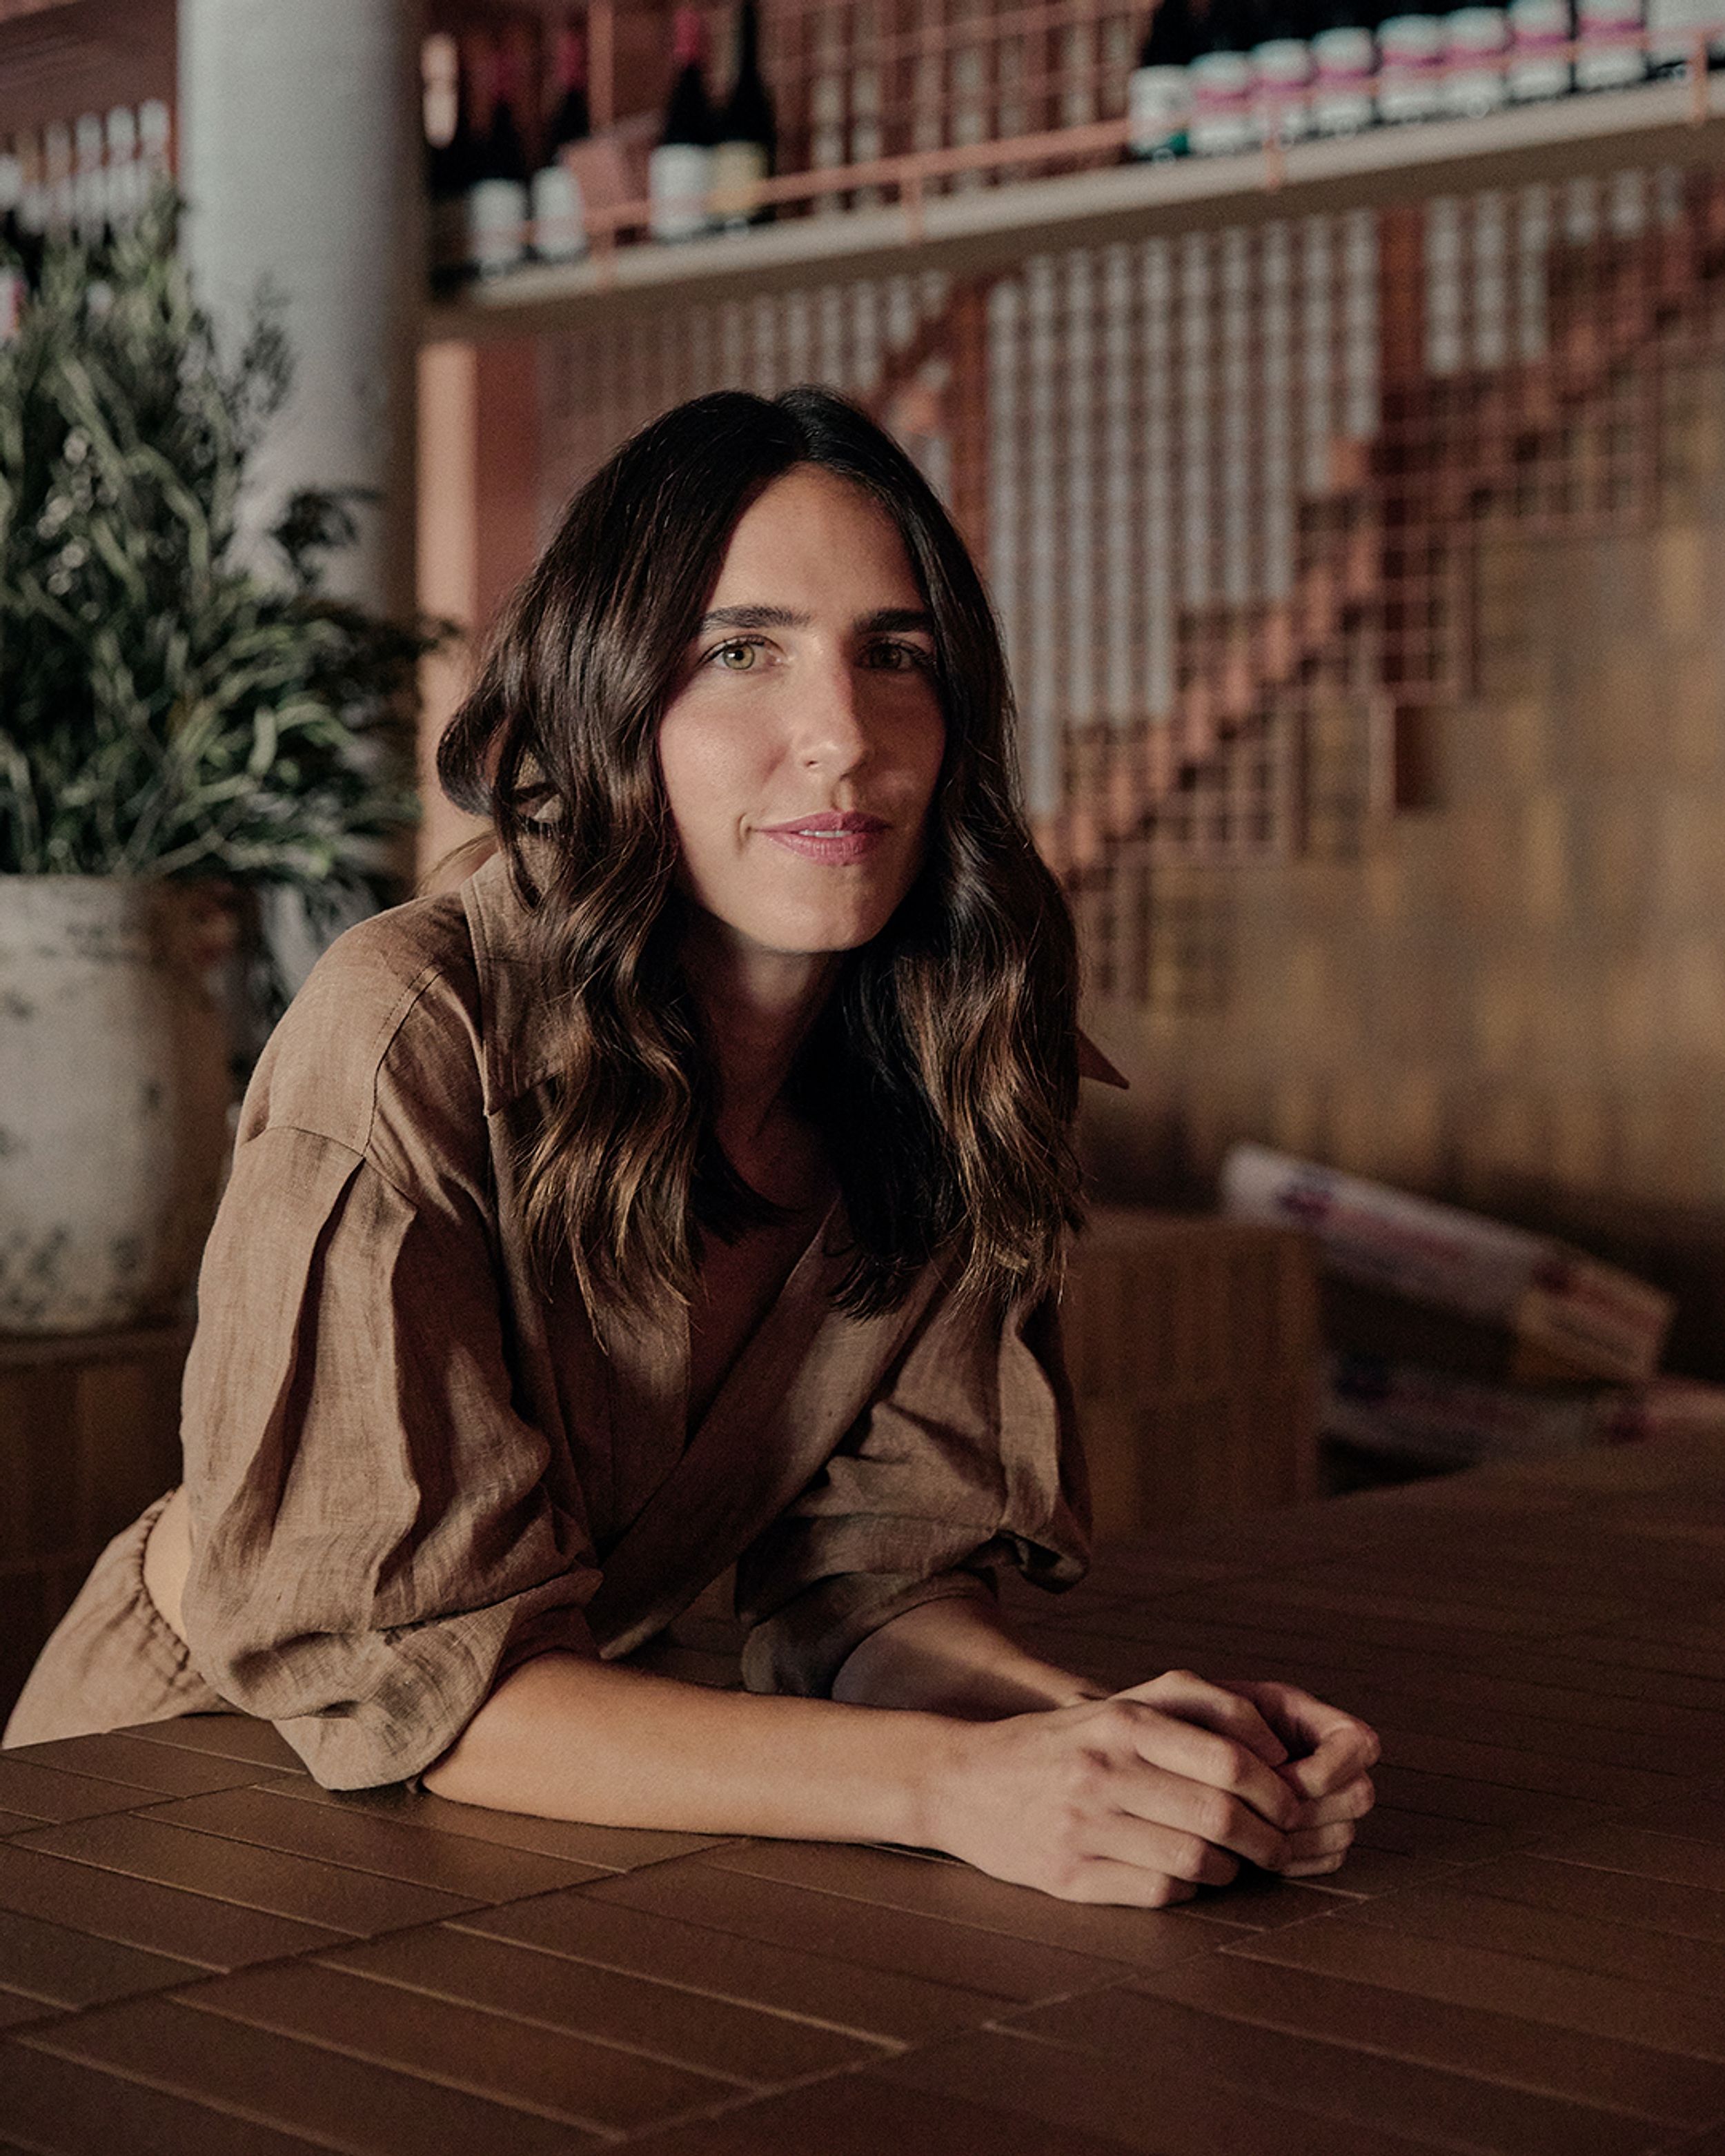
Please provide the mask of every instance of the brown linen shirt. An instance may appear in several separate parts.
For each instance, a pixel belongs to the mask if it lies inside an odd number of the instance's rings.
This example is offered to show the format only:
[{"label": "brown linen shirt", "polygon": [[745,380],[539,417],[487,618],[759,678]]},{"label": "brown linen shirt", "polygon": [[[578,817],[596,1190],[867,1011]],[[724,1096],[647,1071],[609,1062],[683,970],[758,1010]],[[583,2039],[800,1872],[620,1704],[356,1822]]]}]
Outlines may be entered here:
[{"label": "brown linen shirt", "polygon": [[183,1604],[192,1662],[223,1700],[276,1723],[321,1782],[341,1789],[405,1779],[439,1758],[508,1670],[548,1648],[616,1658],[658,1633],[735,1560],[750,1686],[819,1694],[868,1632],[923,1599],[988,1591],[991,1567],[1005,1560],[1052,1586],[1082,1572],[1086,1510],[1051,1306],[1016,1310],[991,1325],[957,1306],[932,1265],[899,1311],[859,1320],[833,1306],[844,1224],[830,1212],[692,1432],[686,1433],[687,1322],[680,1306],[606,1324],[607,1353],[566,1270],[533,1287],[514,1166],[552,1065],[545,1013],[518,958],[523,916],[499,856],[454,893],[413,901],[349,930],[321,960],[270,1041],[246,1096],[230,1182],[206,1252],[182,1421],[196,1554]]}]

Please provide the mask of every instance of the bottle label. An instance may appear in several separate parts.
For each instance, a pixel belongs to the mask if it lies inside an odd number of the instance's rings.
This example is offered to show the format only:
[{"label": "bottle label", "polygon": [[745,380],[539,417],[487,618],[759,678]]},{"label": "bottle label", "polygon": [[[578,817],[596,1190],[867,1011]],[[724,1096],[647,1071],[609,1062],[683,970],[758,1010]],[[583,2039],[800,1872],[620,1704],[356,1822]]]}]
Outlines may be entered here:
[{"label": "bottle label", "polygon": [[1189,143],[1196,154],[1230,154],[1253,147],[1258,138],[1253,105],[1253,73],[1249,56],[1241,53],[1210,53],[1194,59],[1189,69],[1193,98]]},{"label": "bottle label", "polygon": [[1376,69],[1376,49],[1372,32],[1363,27],[1347,26],[1322,31],[1312,41],[1316,77],[1310,98],[1314,131],[1324,136],[1350,135],[1370,126],[1373,117],[1372,82]]},{"label": "bottle label", "polygon": [[470,264],[482,277],[500,275],[519,264],[526,254],[528,202],[526,187],[516,181],[490,178],[478,181],[468,192],[467,254]]},{"label": "bottle label", "polygon": [[1262,139],[1286,143],[1302,139],[1312,131],[1308,88],[1313,76],[1312,50],[1305,41],[1296,38],[1270,39],[1255,49],[1251,56],[1255,81],[1260,131]]},{"label": "bottle label", "polygon": [[768,177],[768,155],[762,144],[744,141],[730,141],[719,143],[712,152],[711,207],[715,221],[732,229],[747,225],[759,209],[758,185]]},{"label": "bottle label", "polygon": [[668,143],[653,148],[649,160],[649,228],[653,239],[667,241],[687,239],[697,236],[710,228],[706,199],[711,183],[712,151],[699,145]]},{"label": "bottle label", "polygon": [[1567,49],[1571,33],[1567,0],[1511,0],[1506,13],[1512,41],[1511,57],[1505,74],[1509,96],[1516,101],[1531,101],[1564,95],[1570,89],[1570,64]]},{"label": "bottle label", "polygon": [[1132,154],[1137,158],[1166,158],[1182,154],[1187,147],[1187,134],[1192,100],[1188,70],[1180,66],[1153,66],[1137,68],[1128,79],[1128,109],[1131,130],[1129,146]]},{"label": "bottle label", "polygon": [[541,168],[534,176],[531,185],[532,252],[540,261],[567,262],[580,259],[587,251],[588,239],[583,220],[583,203],[579,182],[566,166],[559,163]]},{"label": "bottle label", "polygon": [[1710,49],[1716,53],[1725,33],[1725,8],[1721,0],[1648,0],[1649,60],[1663,71],[1673,71],[1692,59],[1698,40],[1705,38]]},{"label": "bottle label", "polygon": [[1446,68],[1443,94],[1444,110],[1455,116],[1478,116],[1502,108],[1507,98],[1503,57],[1509,43],[1508,24],[1502,8],[1481,5],[1455,9],[1445,18]]},{"label": "bottle label", "polygon": [[1381,62],[1377,102],[1383,120],[1394,123],[1425,120],[1436,116],[1441,109],[1441,73],[1443,33],[1439,18],[1431,16],[1405,15],[1389,18],[1377,31]]},{"label": "bottle label", "polygon": [[1625,86],[1644,79],[1645,64],[1640,42],[1644,13],[1640,0],[1579,0],[1577,29],[1578,51],[1575,70],[1576,88],[1590,90]]}]

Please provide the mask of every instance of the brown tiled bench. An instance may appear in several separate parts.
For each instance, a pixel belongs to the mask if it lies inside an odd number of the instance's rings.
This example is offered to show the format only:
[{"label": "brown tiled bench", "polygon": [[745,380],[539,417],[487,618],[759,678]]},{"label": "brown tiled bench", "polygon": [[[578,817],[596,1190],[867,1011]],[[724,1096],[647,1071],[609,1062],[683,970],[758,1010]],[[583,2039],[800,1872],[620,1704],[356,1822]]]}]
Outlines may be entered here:
[{"label": "brown tiled bench", "polygon": [[[1725,2149],[1725,1461],[1700,1444],[1630,1449],[1286,1511],[1112,1548],[1082,1589],[1058,1603],[1017,1594],[1033,1632],[1075,1665],[1123,1685],[1168,1666],[1294,1678],[1374,1718],[1385,1737],[1380,1803],[1343,1871],[1315,1886],[1252,1879],[1165,1912],[1074,1907],[915,1852],[609,1830],[490,1814],[393,1791],[337,1798],[316,1789],[269,1727],[226,1717],[190,1720],[0,1755],[0,2147],[54,2153],[353,2151],[366,2156],[526,2156],[621,2143],[667,2156],[1379,2156],[1434,2148],[1552,2156]],[[726,1642],[705,1619],[686,1651],[714,1665]]]}]

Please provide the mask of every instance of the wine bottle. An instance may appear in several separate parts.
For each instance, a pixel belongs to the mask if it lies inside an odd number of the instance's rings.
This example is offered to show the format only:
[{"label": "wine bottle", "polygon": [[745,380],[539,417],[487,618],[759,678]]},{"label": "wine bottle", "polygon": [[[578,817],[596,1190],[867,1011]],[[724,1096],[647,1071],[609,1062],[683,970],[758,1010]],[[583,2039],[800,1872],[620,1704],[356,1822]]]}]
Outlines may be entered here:
[{"label": "wine bottle", "polygon": [[1446,114],[1460,117],[1477,117],[1502,108],[1507,100],[1507,56],[1511,36],[1502,0],[1485,0],[1455,9],[1444,18],[1445,68],[1441,88],[1441,107]]},{"label": "wine bottle", "polygon": [[10,342],[16,336],[28,295],[24,237],[20,218],[24,192],[23,162],[14,148],[0,154],[0,346]]},{"label": "wine bottle", "polygon": [[1566,95],[1573,86],[1568,48],[1573,31],[1570,0],[1510,0],[1506,12],[1511,44],[1506,74],[1507,93],[1512,102],[1538,101]]},{"label": "wine bottle", "polygon": [[454,39],[445,39],[438,55],[439,72],[435,80],[428,73],[425,107],[431,280],[434,290],[445,291],[459,284],[467,262],[467,195],[475,174],[477,148],[473,124],[472,54]]},{"label": "wine bottle", "polygon": [[579,180],[562,154],[566,148],[587,138],[590,131],[585,44],[580,30],[567,23],[557,32],[553,76],[557,102],[547,126],[543,152],[531,182],[532,251],[537,259],[549,262],[572,262],[585,254],[588,244]]},{"label": "wine bottle", "polygon": [[1234,154],[1253,147],[1256,138],[1250,53],[1259,41],[1255,11],[1249,0],[1211,0],[1199,28],[1197,48],[1189,70],[1192,90],[1192,113],[1188,141],[1194,155]]},{"label": "wine bottle", "polygon": [[1378,52],[1378,107],[1381,119],[1390,125],[1416,122],[1437,117],[1442,108],[1442,71],[1445,36],[1440,18],[1417,0],[1411,0],[1379,23],[1377,33]]},{"label": "wine bottle", "polygon": [[1140,49],[1137,65],[1128,80],[1128,109],[1131,127],[1127,156],[1135,160],[1164,161],[1186,153],[1191,104],[1190,64],[1195,53],[1196,29],[1189,0],[1158,0]]},{"label": "wine bottle", "polygon": [[47,230],[51,239],[64,240],[70,236],[74,228],[75,204],[74,150],[71,130],[64,121],[49,122],[43,130],[43,157],[47,209]]},{"label": "wine bottle", "polygon": [[1590,91],[1625,87],[1644,80],[1647,64],[1641,44],[1644,20],[1643,0],[1577,0],[1577,53],[1574,80],[1577,90]]},{"label": "wine bottle", "polygon": [[101,116],[94,111],[80,115],[74,126],[74,169],[72,182],[72,219],[74,230],[81,244],[90,248],[100,247],[109,236],[107,173],[105,162],[105,137]]},{"label": "wine bottle", "polygon": [[140,177],[139,184],[141,202],[148,203],[172,177],[172,118],[168,105],[161,99],[145,100],[137,109]]},{"label": "wine bottle", "polygon": [[1305,25],[1292,0],[1266,0],[1259,27],[1260,36],[1251,54],[1259,136],[1266,142],[1289,143],[1302,139],[1313,131],[1310,97],[1314,62]]},{"label": "wine bottle", "polygon": [[718,126],[711,181],[713,216],[723,229],[737,229],[770,219],[772,207],[758,202],[758,183],[773,175],[777,157],[777,125],[773,102],[760,69],[757,0],[742,0],[737,24],[737,58],[735,80]]},{"label": "wine bottle", "polygon": [[144,172],[141,162],[137,119],[132,107],[119,104],[107,112],[105,126],[108,184],[108,216],[112,230],[121,231],[135,221],[143,203]]},{"label": "wine bottle", "polygon": [[1370,0],[1328,0],[1319,13],[1318,27],[1312,40],[1314,71],[1311,108],[1314,132],[1322,136],[1350,136],[1372,126],[1377,116],[1373,89],[1377,65],[1377,47],[1371,23]]},{"label": "wine bottle", "polygon": [[489,121],[485,125],[468,189],[467,262],[471,272],[484,280],[506,275],[525,259],[528,205],[528,162],[517,117],[516,100],[520,85],[517,56],[511,43],[482,40],[475,43],[475,85],[489,94]]},{"label": "wine bottle", "polygon": [[704,74],[705,19],[696,7],[679,7],[675,18],[672,81],[661,140],[649,158],[649,229],[655,240],[675,241],[695,238],[709,228],[707,198],[712,182],[714,123]]}]

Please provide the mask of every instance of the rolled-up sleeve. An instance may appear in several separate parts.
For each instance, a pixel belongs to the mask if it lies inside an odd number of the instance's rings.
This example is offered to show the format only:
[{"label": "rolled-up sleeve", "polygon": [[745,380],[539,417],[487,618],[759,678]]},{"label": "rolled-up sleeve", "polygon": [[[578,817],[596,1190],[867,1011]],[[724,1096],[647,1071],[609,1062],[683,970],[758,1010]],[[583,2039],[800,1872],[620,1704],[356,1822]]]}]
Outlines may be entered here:
[{"label": "rolled-up sleeve", "polygon": [[886,1384],[803,1494],[748,1551],[738,1566],[738,1608],[751,1626],[742,1666],[751,1690],[824,1695],[854,1647],[880,1625],[923,1602],[951,1595],[992,1595],[994,1569],[1008,1563],[1049,1587],[1069,1585],[1082,1575],[1087,1553],[1088,1506],[1052,1301],[1014,1307],[1003,1322],[942,1296],[920,1326]]},{"label": "rolled-up sleeve", "polygon": [[270,1125],[243,1142],[203,1264],[198,1331],[187,1369],[183,1423],[195,1553],[183,1609],[193,1661],[225,1701],[275,1723],[325,1786],[352,1789],[408,1779],[443,1754],[508,1669],[549,1648],[594,1653],[583,1609],[598,1582],[585,1522],[553,1503],[546,1486],[547,1441],[515,1406],[492,1253],[478,1209],[403,1189],[362,1152],[304,1128]]}]

